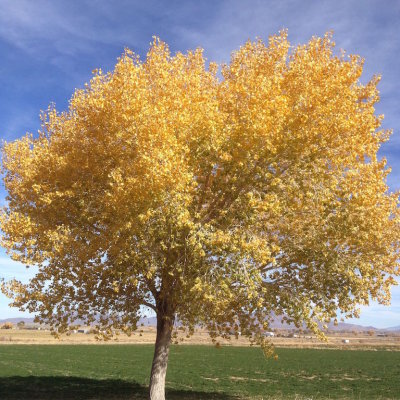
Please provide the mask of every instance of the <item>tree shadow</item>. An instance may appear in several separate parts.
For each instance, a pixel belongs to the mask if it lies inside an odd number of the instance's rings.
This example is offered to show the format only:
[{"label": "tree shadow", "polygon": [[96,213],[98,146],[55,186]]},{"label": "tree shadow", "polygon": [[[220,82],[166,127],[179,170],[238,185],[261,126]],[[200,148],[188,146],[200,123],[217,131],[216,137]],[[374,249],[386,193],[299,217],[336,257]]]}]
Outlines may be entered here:
[{"label": "tree shadow", "polygon": [[[115,379],[94,379],[66,376],[28,376],[26,377],[16,376],[10,377],[0,377],[0,399],[3,400],[107,400],[118,400],[147,399],[148,392],[148,388],[138,383]],[[167,389],[167,400],[237,400],[238,398],[223,393],[211,392],[203,392],[183,390]]]}]

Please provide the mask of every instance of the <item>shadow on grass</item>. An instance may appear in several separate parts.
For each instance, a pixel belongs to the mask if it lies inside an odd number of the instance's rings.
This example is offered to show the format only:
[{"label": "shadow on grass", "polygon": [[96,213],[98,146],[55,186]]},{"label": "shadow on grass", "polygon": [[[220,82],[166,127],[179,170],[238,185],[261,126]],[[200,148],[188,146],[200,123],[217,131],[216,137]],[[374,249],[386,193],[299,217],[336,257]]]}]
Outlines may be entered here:
[{"label": "shadow on grass", "polygon": [[[26,377],[14,376],[12,377],[0,377],[0,399],[3,400],[99,400],[118,400],[147,399],[148,388],[135,382],[131,382],[115,379],[108,379],[102,380],[74,377],[46,376],[30,376]],[[180,400],[234,400],[238,398],[221,393],[216,393],[167,389],[166,398]]]}]

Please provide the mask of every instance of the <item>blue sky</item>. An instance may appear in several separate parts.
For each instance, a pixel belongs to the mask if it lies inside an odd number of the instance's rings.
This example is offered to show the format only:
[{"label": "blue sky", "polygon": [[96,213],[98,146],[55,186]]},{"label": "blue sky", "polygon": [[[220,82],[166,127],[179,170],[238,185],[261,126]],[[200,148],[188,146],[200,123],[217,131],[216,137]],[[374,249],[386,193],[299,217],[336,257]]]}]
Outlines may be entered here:
[{"label": "blue sky", "polygon": [[[332,29],[337,47],[365,57],[364,82],[377,73],[383,75],[380,85],[381,99],[376,112],[385,114],[384,128],[393,128],[394,133],[390,141],[381,148],[380,155],[386,157],[392,169],[388,182],[392,190],[400,189],[400,27],[400,1],[337,0],[331,1],[315,0],[247,1],[152,1],[94,0],[90,1],[0,0],[0,138],[10,141],[28,132],[36,133],[39,127],[38,112],[54,102],[59,110],[65,109],[75,88],[83,86],[90,78],[92,69],[111,70],[126,46],[144,58],[154,34],[167,42],[173,52],[202,47],[208,59],[219,62],[229,61],[230,53],[249,39],[266,38],[287,27],[292,44],[304,43],[314,35],[320,36]],[[400,286],[393,289],[392,306],[386,307],[373,304],[363,309],[359,323],[381,327],[400,325]],[[10,260],[0,248],[0,277],[9,278],[15,276],[25,281],[33,272]],[[23,316],[18,310],[7,307],[7,299],[0,295],[0,318]],[[0,189],[0,202],[4,202],[5,192]]]}]

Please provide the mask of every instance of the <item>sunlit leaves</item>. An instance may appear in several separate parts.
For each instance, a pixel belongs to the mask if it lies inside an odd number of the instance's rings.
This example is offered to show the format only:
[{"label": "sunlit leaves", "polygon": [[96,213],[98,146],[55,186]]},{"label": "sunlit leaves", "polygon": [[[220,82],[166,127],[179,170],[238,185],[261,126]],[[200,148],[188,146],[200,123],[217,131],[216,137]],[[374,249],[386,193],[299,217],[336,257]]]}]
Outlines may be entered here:
[{"label": "sunlit leaves", "polygon": [[[380,129],[382,117],[374,115],[374,104],[379,100],[376,76],[366,84],[360,83],[363,61],[357,56],[337,55],[330,35],[313,39],[307,44],[292,49],[284,31],[265,44],[261,41],[245,43],[219,71],[215,64],[207,65],[201,49],[172,56],[166,44],[155,39],[144,62],[127,49],[111,73],[96,71],[90,83],[73,95],[68,110],[59,114],[52,106],[43,115],[39,137],[27,136],[3,147],[4,182],[10,196],[2,214],[3,244],[15,259],[39,266],[39,274],[26,287],[13,283],[3,289],[13,297],[16,305],[38,313],[39,318],[63,330],[71,319],[85,318],[105,326],[123,327],[128,331],[135,329],[141,304],[180,321],[191,333],[196,323],[205,325],[213,337],[242,333],[260,342],[260,327],[267,324],[272,312],[284,315],[286,319],[300,325],[304,320],[311,329],[318,331],[316,320],[335,318],[338,310],[349,316],[357,314],[357,304],[367,304],[370,296],[387,303],[393,275],[398,274],[399,229],[398,196],[388,192],[385,161],[376,157],[379,147],[391,134]],[[268,344],[263,345],[267,354],[272,352]]]}]

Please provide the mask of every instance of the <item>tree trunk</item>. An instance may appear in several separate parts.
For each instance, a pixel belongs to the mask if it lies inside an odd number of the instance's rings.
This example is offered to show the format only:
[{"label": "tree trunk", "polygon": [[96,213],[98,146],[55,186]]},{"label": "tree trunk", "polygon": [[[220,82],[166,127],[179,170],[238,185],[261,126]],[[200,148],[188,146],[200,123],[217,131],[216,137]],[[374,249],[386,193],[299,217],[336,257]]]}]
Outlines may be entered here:
[{"label": "tree trunk", "polygon": [[167,369],[169,351],[173,324],[173,319],[165,315],[157,314],[157,334],[155,346],[155,350],[153,360],[150,380],[149,397],[150,400],[165,400],[165,381]]}]

